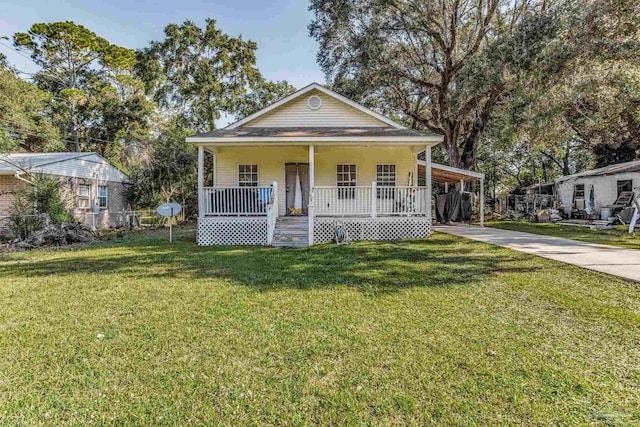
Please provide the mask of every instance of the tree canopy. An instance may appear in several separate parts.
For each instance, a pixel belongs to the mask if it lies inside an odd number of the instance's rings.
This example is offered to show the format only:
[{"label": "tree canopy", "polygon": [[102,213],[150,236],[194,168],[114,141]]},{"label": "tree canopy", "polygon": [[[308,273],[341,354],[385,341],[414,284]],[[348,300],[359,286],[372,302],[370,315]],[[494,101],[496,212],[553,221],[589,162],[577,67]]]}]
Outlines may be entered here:
[{"label": "tree canopy", "polygon": [[234,116],[242,115],[256,108],[260,108],[294,89],[285,82],[266,82],[256,66],[256,55],[257,43],[228,35],[219,30],[214,19],[207,19],[204,28],[200,28],[193,21],[186,21],[180,25],[170,24],[165,29],[165,39],[151,42],[149,47],[140,52],[138,67],[150,93],[161,107],[174,111],[179,119],[179,125],[199,131],[216,129],[216,123],[223,115]]},{"label": "tree canopy", "polygon": [[47,151],[56,151],[61,149],[65,146],[60,140],[58,131],[48,117],[51,110],[50,101],[50,96],[35,85],[16,76],[12,71],[0,66],[0,152],[8,152],[22,150],[34,152]]},{"label": "tree canopy", "polygon": [[[561,153],[576,151],[570,148],[584,141],[592,152],[595,145],[630,146],[638,135],[637,106],[638,3],[630,0],[517,0],[506,2],[495,0],[437,0],[426,2],[406,0],[312,0],[310,8],[316,17],[308,29],[320,44],[318,61],[335,89],[399,119],[411,126],[443,134],[445,155],[451,165],[466,168],[475,167],[479,147],[485,137],[510,134],[510,149],[524,140],[550,155],[547,160],[561,165],[564,173],[569,172]],[[503,129],[490,129],[495,124]]]}]

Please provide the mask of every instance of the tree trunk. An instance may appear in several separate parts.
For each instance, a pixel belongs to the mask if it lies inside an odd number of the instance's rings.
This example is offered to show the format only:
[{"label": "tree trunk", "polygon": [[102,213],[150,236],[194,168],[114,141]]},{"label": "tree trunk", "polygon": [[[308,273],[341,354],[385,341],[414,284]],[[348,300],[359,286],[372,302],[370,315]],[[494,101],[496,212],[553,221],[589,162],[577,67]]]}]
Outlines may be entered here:
[{"label": "tree trunk", "polygon": [[78,132],[77,120],[75,104],[72,107],[71,112],[72,128],[71,130],[76,153],[81,151]]}]

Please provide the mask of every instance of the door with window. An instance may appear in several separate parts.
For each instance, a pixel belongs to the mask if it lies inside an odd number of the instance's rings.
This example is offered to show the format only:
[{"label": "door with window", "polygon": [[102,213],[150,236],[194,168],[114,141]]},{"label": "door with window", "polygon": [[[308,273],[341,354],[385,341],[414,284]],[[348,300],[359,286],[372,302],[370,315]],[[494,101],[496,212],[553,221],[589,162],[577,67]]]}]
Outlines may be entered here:
[{"label": "door with window", "polygon": [[286,163],[285,168],[286,199],[287,215],[308,215],[308,205],[310,189],[309,172],[309,163]]}]

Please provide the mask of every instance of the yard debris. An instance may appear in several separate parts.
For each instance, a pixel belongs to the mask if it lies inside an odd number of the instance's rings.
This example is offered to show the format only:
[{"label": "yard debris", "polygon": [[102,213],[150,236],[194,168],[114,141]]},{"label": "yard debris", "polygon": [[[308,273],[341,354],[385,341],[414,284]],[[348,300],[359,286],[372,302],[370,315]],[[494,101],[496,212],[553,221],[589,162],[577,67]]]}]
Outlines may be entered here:
[{"label": "yard debris", "polygon": [[78,243],[90,243],[97,239],[96,233],[86,226],[78,223],[54,223],[47,214],[42,214],[41,218],[43,226],[40,230],[35,231],[29,235],[23,240],[17,239],[12,242],[12,246],[18,249],[30,249],[48,246],[60,246]]}]

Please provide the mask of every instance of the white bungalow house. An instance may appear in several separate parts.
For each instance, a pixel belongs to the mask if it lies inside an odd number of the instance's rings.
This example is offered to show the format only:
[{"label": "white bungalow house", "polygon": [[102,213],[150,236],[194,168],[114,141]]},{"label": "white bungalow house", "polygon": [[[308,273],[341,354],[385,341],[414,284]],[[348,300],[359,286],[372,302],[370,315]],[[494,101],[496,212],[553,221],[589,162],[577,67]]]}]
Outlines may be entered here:
[{"label": "white bungalow house", "polygon": [[[442,136],[411,130],[367,108],[317,84],[312,84],[223,129],[191,136],[186,140],[198,146],[198,179],[199,207],[197,240],[200,245],[223,244],[249,244],[283,246],[304,246],[332,240],[337,226],[345,229],[351,240],[375,240],[428,237],[431,232],[431,148],[442,141]],[[426,152],[425,186],[418,186],[418,152]]]}]

